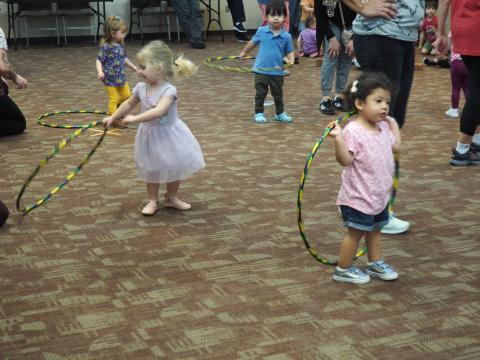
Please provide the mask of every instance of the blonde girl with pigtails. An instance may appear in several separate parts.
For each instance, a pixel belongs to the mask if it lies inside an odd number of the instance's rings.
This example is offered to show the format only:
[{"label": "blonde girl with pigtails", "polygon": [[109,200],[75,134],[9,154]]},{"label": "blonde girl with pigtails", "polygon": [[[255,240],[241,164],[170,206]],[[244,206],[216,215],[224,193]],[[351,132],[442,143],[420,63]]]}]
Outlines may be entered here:
[{"label": "blonde girl with pigtails", "polygon": [[[97,76],[99,80],[103,82],[109,98],[108,109],[108,113],[113,114],[119,106],[131,96],[131,92],[126,77],[126,66],[137,72],[137,68],[127,57],[124,45],[124,40],[127,34],[127,27],[123,19],[118,16],[109,16],[104,23],[104,36],[100,42],[100,47],[96,61]],[[120,120],[114,124],[119,127],[125,127]]]},{"label": "blonde girl with pigtails", "polygon": [[[144,80],[135,86],[132,96],[119,107],[117,111],[102,121],[108,126],[120,119],[126,123],[140,123],[135,140],[135,158],[138,176],[147,186],[148,201],[141,213],[146,216],[154,215],[160,209],[160,202],[158,198],[160,184],[166,183],[166,192],[161,202],[166,207],[183,211],[191,209],[190,203],[180,200],[177,196],[181,182],[203,168],[205,164],[200,145],[187,126],[179,117],[177,111],[178,96],[176,87],[169,80],[195,75],[197,68],[195,64],[181,56],[176,57],[165,43],[161,41],[152,41],[140,50],[137,56],[139,67],[138,73]],[[142,111],[137,115],[130,114],[139,103]]]}]

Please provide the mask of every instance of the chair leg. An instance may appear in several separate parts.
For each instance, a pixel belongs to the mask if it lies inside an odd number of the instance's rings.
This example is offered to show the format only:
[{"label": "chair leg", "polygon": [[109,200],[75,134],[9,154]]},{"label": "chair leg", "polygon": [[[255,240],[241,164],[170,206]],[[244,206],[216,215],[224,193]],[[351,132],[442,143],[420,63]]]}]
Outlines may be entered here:
[{"label": "chair leg", "polygon": [[59,28],[58,23],[58,18],[59,17],[55,16],[56,31],[57,39],[57,46],[60,46]]},{"label": "chair leg", "polygon": [[171,41],[171,36],[170,19],[170,15],[167,14],[166,17],[167,24],[167,28],[168,40]]},{"label": "chair leg", "polygon": [[66,33],[66,29],[65,16],[62,16],[63,30],[64,38],[64,42],[66,46],[68,44],[67,39]]},{"label": "chair leg", "polygon": [[28,25],[27,17],[24,17],[25,26],[25,30],[26,42],[27,43],[26,47],[29,47],[29,42],[28,29],[29,23]]},{"label": "chair leg", "polygon": [[175,16],[176,20],[177,34],[177,42],[180,42],[180,36],[179,25],[179,21],[177,16]]}]

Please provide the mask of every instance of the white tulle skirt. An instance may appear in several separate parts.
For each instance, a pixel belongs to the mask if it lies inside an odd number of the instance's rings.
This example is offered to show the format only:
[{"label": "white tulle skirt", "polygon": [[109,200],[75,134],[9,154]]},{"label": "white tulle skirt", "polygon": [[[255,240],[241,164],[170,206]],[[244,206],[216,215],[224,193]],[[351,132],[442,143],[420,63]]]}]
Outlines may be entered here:
[{"label": "white tulle skirt", "polygon": [[161,124],[156,121],[148,122],[140,124],[136,135],[135,146],[135,159],[139,179],[151,183],[166,183],[186,179],[196,172],[205,167],[203,155],[199,144],[185,123],[178,119],[172,123],[166,124]]}]

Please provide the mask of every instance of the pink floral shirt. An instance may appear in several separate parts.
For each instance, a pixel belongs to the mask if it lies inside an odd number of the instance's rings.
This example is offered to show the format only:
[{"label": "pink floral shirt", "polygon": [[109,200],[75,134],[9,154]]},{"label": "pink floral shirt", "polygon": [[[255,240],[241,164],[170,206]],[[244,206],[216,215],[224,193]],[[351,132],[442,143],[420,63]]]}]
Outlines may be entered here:
[{"label": "pink floral shirt", "polygon": [[337,201],[337,205],[345,205],[351,207],[368,215],[376,215],[383,211],[387,205],[393,180],[394,164],[392,146],[395,141],[394,136],[390,129],[389,124],[385,121],[378,123],[379,132],[373,132],[366,129],[353,120],[346,125],[343,132],[347,149],[353,153],[354,159],[351,165],[345,167],[342,173],[342,182]]}]

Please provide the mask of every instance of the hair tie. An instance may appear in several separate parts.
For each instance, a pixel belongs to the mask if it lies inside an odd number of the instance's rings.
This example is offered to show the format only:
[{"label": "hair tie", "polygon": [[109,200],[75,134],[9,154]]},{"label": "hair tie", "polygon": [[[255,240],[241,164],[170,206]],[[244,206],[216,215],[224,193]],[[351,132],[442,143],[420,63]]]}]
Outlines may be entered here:
[{"label": "hair tie", "polygon": [[358,90],[357,86],[358,84],[358,80],[355,80],[352,85],[350,92],[352,93],[356,93]]}]

